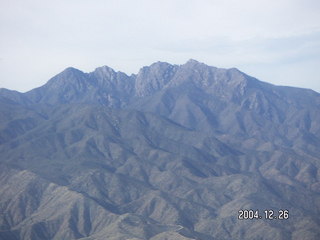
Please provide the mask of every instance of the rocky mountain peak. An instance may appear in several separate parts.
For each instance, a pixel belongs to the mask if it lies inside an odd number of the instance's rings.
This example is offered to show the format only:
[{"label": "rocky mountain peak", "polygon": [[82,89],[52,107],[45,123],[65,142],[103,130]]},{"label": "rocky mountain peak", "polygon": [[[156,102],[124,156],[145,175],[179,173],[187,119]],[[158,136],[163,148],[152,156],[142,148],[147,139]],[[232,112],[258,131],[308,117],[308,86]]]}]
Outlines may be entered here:
[{"label": "rocky mountain peak", "polygon": [[101,82],[102,81],[109,81],[115,78],[116,74],[116,72],[111,68],[107,66],[103,66],[95,69],[91,74],[91,75],[95,76],[96,79]]},{"label": "rocky mountain peak", "polygon": [[190,59],[184,64],[183,65],[189,66],[187,67],[192,67],[202,65],[206,65],[207,67],[207,65],[194,59]]},{"label": "rocky mountain peak", "polygon": [[86,78],[85,75],[85,73],[78,69],[72,67],[68,67],[60,73],[55,76],[49,80],[47,84],[45,86],[52,88],[62,88],[70,84],[78,84]]},{"label": "rocky mountain peak", "polygon": [[170,63],[162,62],[157,62],[147,67],[143,67],[139,72],[136,78],[135,88],[137,96],[141,97],[142,96],[146,96],[151,94],[161,89],[171,80],[178,68],[178,66],[169,64]]}]

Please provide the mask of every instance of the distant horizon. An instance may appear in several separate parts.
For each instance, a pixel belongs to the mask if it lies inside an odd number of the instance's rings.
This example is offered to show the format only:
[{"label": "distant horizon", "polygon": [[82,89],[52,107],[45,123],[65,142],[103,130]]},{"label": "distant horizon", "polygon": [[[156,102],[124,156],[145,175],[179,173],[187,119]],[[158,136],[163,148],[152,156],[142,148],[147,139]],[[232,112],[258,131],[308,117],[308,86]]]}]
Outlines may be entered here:
[{"label": "distant horizon", "polygon": [[307,89],[312,90],[320,94],[320,89],[318,92],[317,90],[306,87],[293,86],[289,85],[281,85],[266,81],[264,81],[249,73],[241,70],[241,69],[234,67],[224,68],[226,67],[219,67],[212,65],[210,65],[206,63],[193,58],[191,58],[185,62],[181,64],[178,64],[165,61],[156,61],[148,65],[141,66],[138,70],[137,72],[129,73],[126,72],[120,69],[116,69],[110,66],[106,65],[98,66],[89,71],[85,71],[82,69],[76,67],[70,66],[66,67],[59,72],[53,75],[48,79],[41,84],[30,89],[24,91],[20,91],[16,89],[13,89],[0,86],[0,90],[2,88],[9,90],[16,91],[23,93],[27,92],[44,85],[51,79],[57,75],[58,75],[66,70],[70,68],[75,69],[84,73],[89,73],[93,72],[97,69],[103,67],[107,67],[111,69],[116,72],[121,72],[129,76],[133,75],[137,75],[142,68],[151,66],[152,65],[159,62],[171,64],[169,65],[175,65],[180,66],[185,64],[190,61],[195,61],[199,63],[204,64],[210,67],[213,67],[221,69],[232,69],[234,68],[256,79],[265,83],[268,83],[276,86],[285,87],[289,87]]},{"label": "distant horizon", "polygon": [[181,64],[192,58],[209,65],[221,68],[237,68],[262,81],[278,85],[308,88],[320,92],[320,1],[310,0],[255,1],[251,0],[236,1],[204,0],[195,1],[169,0],[158,1],[142,0],[137,1],[121,0],[71,0],[67,1],[31,0],[3,0],[0,4],[0,87],[17,90],[24,92],[43,84],[54,75],[69,66],[88,72],[97,67],[106,65],[129,74],[138,72],[141,66],[147,66],[156,61],[162,61]]}]

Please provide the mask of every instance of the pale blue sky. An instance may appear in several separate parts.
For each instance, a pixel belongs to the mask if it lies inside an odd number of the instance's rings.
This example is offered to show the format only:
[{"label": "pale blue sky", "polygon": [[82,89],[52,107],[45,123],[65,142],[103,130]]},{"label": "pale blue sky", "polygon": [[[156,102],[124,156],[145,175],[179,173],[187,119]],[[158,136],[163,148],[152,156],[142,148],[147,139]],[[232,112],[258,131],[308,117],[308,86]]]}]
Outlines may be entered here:
[{"label": "pale blue sky", "polygon": [[106,65],[129,74],[138,72],[141,67],[160,60],[175,64],[182,64],[192,58],[212,66],[228,68],[235,67],[258,79],[280,85],[286,85],[310,88],[320,92],[320,1],[316,0],[166,0],[159,1],[149,0],[0,0],[0,87],[22,91],[26,91],[39,86],[67,67],[72,66],[86,72],[92,71],[97,67]]}]

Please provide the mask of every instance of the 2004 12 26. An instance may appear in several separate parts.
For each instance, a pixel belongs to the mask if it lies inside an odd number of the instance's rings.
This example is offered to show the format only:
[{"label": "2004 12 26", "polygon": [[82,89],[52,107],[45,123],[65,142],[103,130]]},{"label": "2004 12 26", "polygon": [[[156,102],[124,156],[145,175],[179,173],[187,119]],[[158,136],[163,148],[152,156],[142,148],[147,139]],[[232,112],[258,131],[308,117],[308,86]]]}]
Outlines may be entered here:
[{"label": "2004 12 26", "polygon": [[260,214],[259,210],[255,210],[249,209],[250,210],[244,209],[246,210],[239,210],[238,213],[238,219],[241,220],[247,220],[262,219],[273,220],[277,219],[281,220],[285,220],[289,219],[289,210],[283,210],[281,209],[276,211],[271,209],[269,210],[265,210],[264,209],[263,214]]}]

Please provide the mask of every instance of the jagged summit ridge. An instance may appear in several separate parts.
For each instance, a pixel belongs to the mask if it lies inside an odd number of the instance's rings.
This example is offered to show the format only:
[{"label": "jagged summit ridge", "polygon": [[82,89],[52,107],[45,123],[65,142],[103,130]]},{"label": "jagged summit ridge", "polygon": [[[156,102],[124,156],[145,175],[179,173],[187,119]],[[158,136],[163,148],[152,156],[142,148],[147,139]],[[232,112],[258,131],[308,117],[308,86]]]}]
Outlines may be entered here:
[{"label": "jagged summit ridge", "polygon": [[[197,61],[192,58],[184,64],[180,65],[175,65],[160,61],[144,67],[140,69],[138,73],[129,76],[122,72],[114,70],[107,66],[100,67],[89,73],[85,73],[77,69],[71,67],[66,69],[52,78],[44,85],[40,87],[23,94],[18,93],[12,94],[2,94],[2,97],[11,98],[10,101],[24,102],[26,104],[45,103],[45,104],[68,103],[79,103],[98,104],[113,107],[122,108],[135,103],[139,98],[143,102],[145,97],[156,95],[163,96],[163,101],[167,101],[169,95],[177,89],[181,91],[174,95],[188,94],[196,91],[201,92],[203,96],[221,103],[220,105],[226,104],[230,101],[253,109],[254,103],[251,101],[257,101],[256,105],[259,106],[269,98],[281,99],[279,96],[285,95],[291,99],[295,94],[295,88],[276,87],[274,85],[262,82],[242,72],[235,68],[227,69],[213,67]],[[298,105],[302,102],[307,103],[308,101],[303,98],[296,98],[291,102]],[[299,89],[299,91],[304,91],[305,95],[312,96],[318,94],[309,90],[303,90]],[[167,107],[160,107],[171,111],[170,104],[163,104]],[[287,101],[282,99],[283,104]],[[258,93],[259,97],[255,97]]]},{"label": "jagged summit ridge", "polygon": [[[122,72],[118,72],[107,66],[97,68],[92,72],[86,73],[74,68],[68,68],[61,72],[51,79],[43,86],[34,90],[29,91],[26,95],[31,97],[32,101],[44,101],[52,103],[56,101],[66,102],[77,100],[66,95],[89,94],[93,90],[99,99],[104,98],[111,92],[115,91],[119,93],[124,91],[129,98],[138,97],[143,97],[151,95],[162,90],[168,86],[176,86],[189,82],[197,87],[205,89],[210,87],[215,88],[220,88],[215,85],[222,85],[232,80],[235,81],[245,80],[247,76],[239,71],[232,69],[220,69],[206,65],[195,60],[191,59],[186,63],[182,65],[174,65],[164,62],[157,62],[145,67],[141,68],[137,74],[129,76]],[[61,97],[53,98],[57,95]],[[120,98],[118,101],[122,101]]]},{"label": "jagged summit ridge", "polygon": [[172,65],[168,63],[164,62],[157,62],[148,67],[143,67],[139,72],[135,80],[136,81],[135,86],[136,94],[141,97],[153,94],[153,93],[162,89],[171,81],[174,75],[178,68],[178,66],[176,65]]}]

